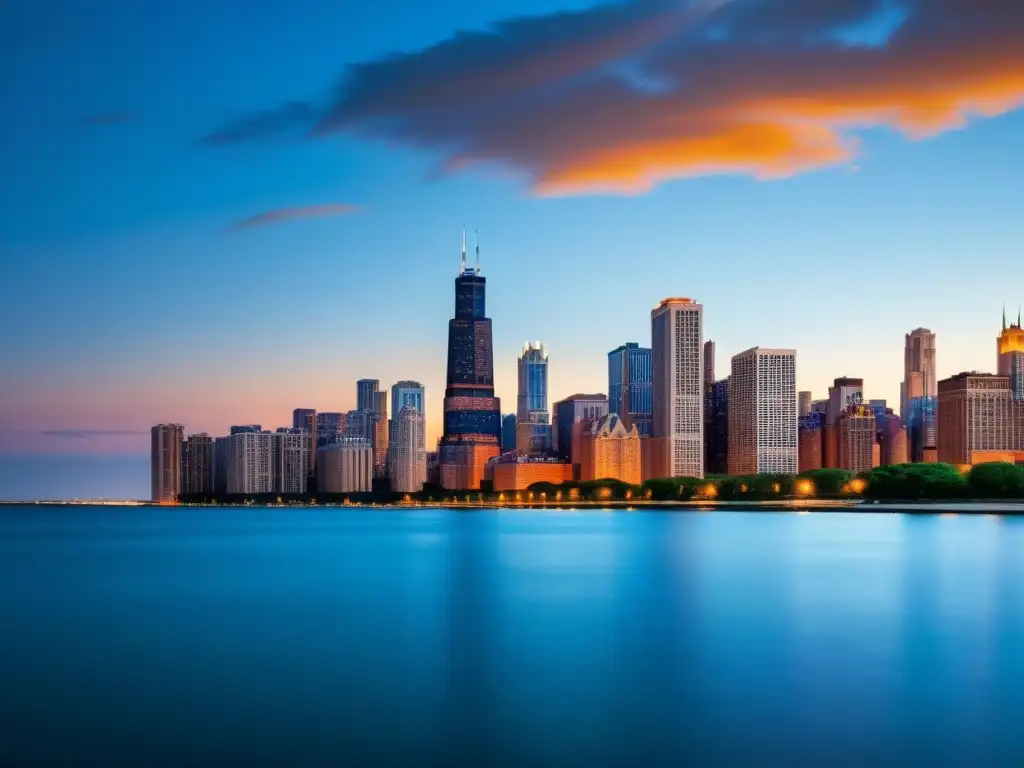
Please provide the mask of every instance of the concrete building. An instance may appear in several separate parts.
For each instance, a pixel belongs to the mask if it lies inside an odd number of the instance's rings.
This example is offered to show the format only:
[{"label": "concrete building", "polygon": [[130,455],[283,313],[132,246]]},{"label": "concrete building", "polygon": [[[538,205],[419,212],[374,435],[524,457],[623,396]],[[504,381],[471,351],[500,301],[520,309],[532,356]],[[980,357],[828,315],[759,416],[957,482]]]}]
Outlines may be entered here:
[{"label": "concrete building", "polygon": [[637,342],[629,342],[608,353],[608,413],[617,413],[627,428],[635,424],[641,437],[650,437],[652,429],[653,392],[652,387],[652,349],[640,347]]},{"label": "concrete building", "polygon": [[321,448],[318,452],[318,473],[317,478],[318,492],[324,494],[360,493],[372,491],[374,456],[370,441],[358,438],[345,438],[332,445]]},{"label": "concrete building", "polygon": [[796,366],[796,352],[792,349],[771,349],[755,347],[732,357],[728,402],[729,427],[728,454],[728,474],[739,475],[766,473],[779,474],[796,474],[798,470]]},{"label": "concrete building", "polygon": [[345,437],[351,439],[361,439],[373,444],[375,434],[376,422],[375,415],[373,410],[353,410],[346,413],[346,430]]},{"label": "concrete building", "polygon": [[867,405],[850,405],[841,411],[834,426],[837,451],[837,464],[839,468],[860,472],[870,470],[875,466],[876,426],[875,415]]},{"label": "concrete building", "polygon": [[215,496],[221,497],[227,493],[227,486],[229,437],[217,437],[214,441],[213,492]]},{"label": "concrete building", "polygon": [[514,452],[492,458],[487,464],[487,472],[495,492],[504,492],[527,491],[532,484],[542,482],[551,483],[557,485],[574,480],[573,466],[554,457],[535,457],[521,456]]},{"label": "concrete building", "polygon": [[390,431],[388,417],[388,397],[386,391],[377,391],[374,396],[375,404],[373,415],[373,432],[374,466],[374,479],[382,479],[387,477],[387,466],[389,435]]},{"label": "concrete building", "polygon": [[664,476],[704,477],[703,402],[704,398],[702,306],[689,298],[670,298],[662,301],[651,313],[652,331],[653,403],[652,450],[657,469],[665,472]]},{"label": "concrete building", "polygon": [[635,425],[628,428],[616,414],[609,413],[600,420],[585,423],[580,440],[579,481],[586,481],[604,479],[614,479],[633,484],[640,484],[642,480],[641,438]]},{"label": "concrete building", "polygon": [[174,504],[181,492],[181,455],[184,436],[184,427],[179,424],[162,424],[151,427],[151,501]]},{"label": "concrete building", "polygon": [[852,406],[860,406],[863,401],[863,379],[846,377],[835,378],[833,386],[829,388],[827,424],[835,426],[840,414]]},{"label": "concrete building", "polygon": [[501,452],[504,453],[516,450],[516,443],[517,439],[516,430],[516,414],[507,414],[502,417],[501,448]]},{"label": "concrete building", "polygon": [[798,448],[798,473],[820,469],[825,466],[823,453],[824,443],[823,427],[824,423],[824,414],[811,413],[799,418],[797,434]]},{"label": "concrete building", "polygon": [[885,414],[879,434],[880,458],[879,463],[883,466],[904,464],[909,462],[909,445],[907,431],[899,417],[890,410]]},{"label": "concrete building", "polygon": [[703,352],[703,380],[705,385],[710,385],[715,383],[715,361],[716,349],[714,340],[709,340],[704,343]]},{"label": "concrete building", "polygon": [[1008,378],[1012,398],[1019,401],[1024,399],[1024,330],[1021,326],[1021,317],[1019,312],[1016,324],[1007,325],[1004,309],[1003,317],[1002,330],[997,340],[997,374]]},{"label": "concrete building", "polygon": [[971,465],[990,458],[977,455],[988,453],[1012,453],[1017,445],[1014,424],[1015,415],[1009,377],[975,372],[964,372],[938,382],[938,436],[937,457],[939,462],[961,465]]},{"label": "concrete building", "polygon": [[280,494],[303,494],[307,491],[309,474],[311,443],[309,432],[303,428],[282,429],[272,435],[273,462],[272,466],[274,491]]},{"label": "concrete building", "polygon": [[571,464],[578,464],[578,444],[574,445],[574,425],[592,419],[600,419],[609,413],[609,400],[604,394],[576,394],[556,403],[553,408],[553,439],[555,455],[562,460]]},{"label": "concrete building", "polygon": [[797,412],[798,418],[803,418],[808,416],[812,413],[813,395],[811,391],[798,391],[798,407]]},{"label": "concrete building", "polygon": [[308,469],[307,474],[312,476],[315,471],[316,448],[318,444],[317,431],[317,414],[315,409],[299,408],[293,410],[293,418],[292,429],[301,430],[307,433],[307,440],[309,447],[307,454]]},{"label": "concrete building", "polygon": [[212,495],[214,491],[214,439],[206,433],[192,434],[182,443],[181,472],[182,473],[181,492],[187,494],[195,494]]},{"label": "concrete building", "polygon": [[705,393],[704,428],[706,449],[705,454],[705,473],[710,474],[726,474],[728,470],[728,432],[729,376],[706,386]]},{"label": "concrete building", "polygon": [[329,445],[346,436],[347,430],[347,414],[339,412],[321,412],[316,414],[316,436],[317,448]]},{"label": "concrete building", "polygon": [[908,401],[915,397],[937,397],[936,358],[936,334],[925,328],[918,328],[905,335],[905,354],[904,377],[901,393],[901,416],[905,417]]},{"label": "concrete building", "polygon": [[254,424],[250,425],[235,425],[230,427],[229,435],[232,435],[246,433],[258,433],[263,432],[262,426],[258,424]]},{"label": "concrete building", "polygon": [[427,477],[427,470],[425,440],[425,416],[415,405],[407,402],[393,418],[392,438],[389,447],[389,474],[392,491],[399,493],[412,493],[421,491]]},{"label": "concrete building", "polygon": [[259,432],[237,432],[228,438],[226,477],[226,490],[228,494],[269,494],[275,492],[275,451],[274,434],[267,431]]},{"label": "concrete building", "polygon": [[391,413],[393,420],[407,404],[411,406],[426,416],[425,397],[425,387],[418,381],[405,380],[395,383],[391,389]]},{"label": "concrete building", "polygon": [[373,379],[361,379],[356,382],[357,394],[357,404],[355,410],[362,411],[371,411],[375,410],[376,404],[376,396],[379,391],[380,384],[379,380]]},{"label": "concrete building", "polygon": [[518,373],[517,428],[516,449],[520,454],[537,456],[550,454],[552,450],[552,431],[547,399],[548,385],[548,355],[543,345],[539,341],[525,343],[517,362]]}]

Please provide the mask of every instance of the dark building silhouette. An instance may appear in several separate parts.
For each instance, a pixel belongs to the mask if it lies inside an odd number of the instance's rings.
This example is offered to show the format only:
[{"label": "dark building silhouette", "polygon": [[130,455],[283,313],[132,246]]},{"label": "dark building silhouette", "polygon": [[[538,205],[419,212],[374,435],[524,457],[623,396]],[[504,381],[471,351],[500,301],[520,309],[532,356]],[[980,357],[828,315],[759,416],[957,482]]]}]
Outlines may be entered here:
[{"label": "dark building silhouette", "polygon": [[705,473],[710,474],[728,474],[728,421],[729,379],[726,378],[706,385],[704,418],[705,426]]}]

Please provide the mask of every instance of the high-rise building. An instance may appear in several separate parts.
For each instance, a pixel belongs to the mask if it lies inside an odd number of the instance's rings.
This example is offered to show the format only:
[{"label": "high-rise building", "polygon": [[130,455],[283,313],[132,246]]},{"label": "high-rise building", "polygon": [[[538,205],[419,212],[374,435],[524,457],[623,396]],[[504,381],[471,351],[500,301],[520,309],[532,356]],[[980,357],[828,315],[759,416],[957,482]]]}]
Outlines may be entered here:
[{"label": "high-rise building", "polygon": [[410,405],[425,416],[426,412],[425,403],[425,387],[417,381],[399,381],[391,387],[391,411],[392,419],[395,419],[406,405]]},{"label": "high-rise building", "polygon": [[650,437],[652,429],[653,394],[652,387],[652,349],[640,347],[637,342],[629,342],[608,353],[609,412],[617,414],[626,426],[636,426],[641,437]]},{"label": "high-rise building", "polygon": [[825,414],[812,412],[805,416],[798,419],[797,439],[798,443],[798,469],[799,473],[820,469],[825,466],[823,453],[824,443],[823,429],[825,418]]},{"label": "high-rise building", "polygon": [[229,434],[230,435],[249,433],[259,433],[263,431],[262,426],[258,424],[254,424],[250,425],[235,425],[230,427]]},{"label": "high-rise building", "polygon": [[702,477],[704,473],[702,306],[689,298],[668,298],[652,311],[653,407],[652,449],[656,475]]},{"label": "high-rise building", "polygon": [[375,433],[375,415],[373,410],[351,410],[346,415],[346,429],[345,438],[362,439],[368,442],[372,445]]},{"label": "high-rise building", "polygon": [[379,390],[379,380],[373,379],[361,379],[356,382],[357,392],[357,401],[356,410],[363,411],[374,411],[376,402],[376,394]]},{"label": "high-rise building", "polygon": [[879,432],[880,458],[879,464],[883,466],[904,464],[909,462],[909,448],[907,432],[900,418],[889,409],[883,418],[881,428]]},{"label": "high-rise building", "polygon": [[704,367],[703,371],[704,381],[705,385],[711,385],[716,381],[715,376],[715,343],[712,339],[705,342],[703,350],[703,363]]},{"label": "high-rise building", "polygon": [[574,425],[587,420],[603,418],[609,411],[609,400],[604,394],[575,394],[553,405],[554,439],[556,455],[565,462],[578,464],[578,447],[573,444]]},{"label": "high-rise building", "polygon": [[796,351],[791,349],[769,349],[756,347],[733,356],[729,384],[728,407],[729,418],[728,469],[730,474],[739,475],[764,473],[797,474],[798,468],[796,368]]},{"label": "high-rise building", "polygon": [[374,394],[373,426],[374,479],[382,479],[386,477],[388,452],[389,428],[387,405],[387,391],[379,391]]},{"label": "high-rise building", "polygon": [[483,479],[486,462],[499,453],[501,432],[500,400],[494,394],[492,324],[485,314],[486,282],[480,271],[479,248],[477,244],[475,267],[469,267],[466,262],[465,234],[463,234],[461,270],[455,282],[455,316],[449,321],[448,354],[444,412],[443,434],[438,447],[440,480],[443,487],[450,490],[478,489]]},{"label": "high-rise building", "polygon": [[216,496],[221,497],[227,493],[228,459],[229,441],[230,437],[216,437],[214,443],[214,466],[213,491]]},{"label": "high-rise building", "polygon": [[838,467],[856,472],[871,470],[875,464],[876,424],[874,412],[867,405],[850,405],[841,410],[834,425]]},{"label": "high-rise building", "polygon": [[423,413],[414,405],[408,402],[393,418],[392,438],[389,446],[390,456],[390,478],[392,491],[399,493],[411,493],[421,491],[426,480],[425,418]]},{"label": "high-rise building", "polygon": [[729,434],[728,411],[730,377],[706,385],[704,418],[705,442],[706,446],[705,459],[705,473],[710,474],[726,474],[728,470],[728,446]]},{"label": "high-rise building", "polygon": [[337,412],[321,412],[316,414],[316,435],[318,447],[329,445],[346,436],[347,430],[347,417],[345,413]]},{"label": "high-rise building", "polygon": [[800,419],[808,416],[812,413],[813,395],[811,391],[798,391],[798,407],[797,414]]},{"label": "high-rise building", "polygon": [[632,484],[642,483],[641,444],[642,440],[635,425],[627,428],[617,414],[609,413],[600,419],[585,422],[580,440],[579,481],[587,481],[605,479],[613,479]]},{"label": "high-rise building", "polygon": [[835,378],[833,386],[829,388],[827,425],[835,425],[840,413],[844,411],[851,406],[857,406],[863,403],[863,379],[846,377]]},{"label": "high-rise building", "polygon": [[901,393],[901,414],[905,416],[908,400],[919,397],[935,397],[937,393],[936,366],[936,334],[925,328],[918,328],[905,335],[905,354],[904,377]]},{"label": "high-rise building", "polygon": [[547,405],[548,356],[544,346],[539,342],[526,342],[518,361],[517,435],[516,448],[522,455],[544,455],[550,453],[552,440],[550,418]]},{"label": "high-rise building", "polygon": [[318,492],[326,494],[358,493],[372,491],[374,457],[371,442],[360,438],[344,438],[333,444],[319,449],[317,482]]},{"label": "high-rise building", "polygon": [[226,491],[230,494],[269,494],[275,492],[275,450],[274,434],[267,431],[259,432],[238,432],[228,437]]},{"label": "high-rise building", "polygon": [[214,439],[206,433],[190,434],[182,444],[181,469],[182,476],[181,487],[181,492],[187,494],[201,494],[208,495],[214,493]]},{"label": "high-rise building", "polygon": [[1016,446],[1014,427],[1014,408],[1009,377],[975,372],[964,372],[938,382],[938,434],[937,457],[939,462],[968,465],[979,463],[983,453],[987,460],[1006,460],[1001,456],[991,454],[1011,454]]},{"label": "high-rise building", "polygon": [[516,450],[516,414],[507,414],[502,417],[501,446],[501,452],[503,453]]},{"label": "high-rise building", "polygon": [[272,465],[274,492],[282,494],[304,494],[309,486],[308,481],[309,454],[311,449],[310,434],[306,428],[280,428],[272,436]]},{"label": "high-rise building", "polygon": [[185,428],[179,424],[160,424],[151,428],[151,488],[152,502],[171,503],[176,501],[181,492],[181,454]]},{"label": "high-rise building", "polygon": [[1019,312],[1016,324],[1007,324],[1004,310],[1003,315],[1002,330],[997,340],[997,374],[1008,377],[1012,398],[1016,401],[1024,400],[1024,330],[1021,326],[1021,317]]},{"label": "high-rise building", "polygon": [[313,475],[315,471],[316,448],[318,443],[317,436],[317,414],[315,409],[301,408],[293,409],[293,420],[292,429],[302,430],[308,434],[309,449],[307,453],[308,470],[306,474]]}]

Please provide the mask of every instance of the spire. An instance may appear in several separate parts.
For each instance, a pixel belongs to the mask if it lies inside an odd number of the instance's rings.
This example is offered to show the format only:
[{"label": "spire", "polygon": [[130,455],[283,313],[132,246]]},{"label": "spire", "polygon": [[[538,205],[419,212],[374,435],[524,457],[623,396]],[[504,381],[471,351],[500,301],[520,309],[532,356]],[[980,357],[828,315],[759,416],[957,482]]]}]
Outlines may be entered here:
[{"label": "spire", "polygon": [[1002,330],[1006,330],[1006,323],[1005,304],[1003,305],[1002,320]]},{"label": "spire", "polygon": [[[466,273],[467,263],[466,230],[464,225],[463,227],[462,232],[461,264],[461,270],[460,274]],[[1005,319],[1004,321],[1004,328],[1005,326]],[[1005,316],[1005,309],[1004,314]]]},{"label": "spire", "polygon": [[1022,328],[1021,327],[1021,309],[1019,304],[1018,312],[1017,325],[1018,329]]},{"label": "spire", "polygon": [[479,241],[478,230],[474,229],[475,241],[475,272],[479,275],[481,271],[480,258]]}]

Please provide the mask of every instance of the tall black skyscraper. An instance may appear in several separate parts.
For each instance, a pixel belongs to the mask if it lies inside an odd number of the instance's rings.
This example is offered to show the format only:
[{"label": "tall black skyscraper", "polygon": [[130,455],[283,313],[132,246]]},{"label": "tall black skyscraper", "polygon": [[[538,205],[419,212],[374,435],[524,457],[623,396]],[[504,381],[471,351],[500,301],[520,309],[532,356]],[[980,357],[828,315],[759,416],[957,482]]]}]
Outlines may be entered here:
[{"label": "tall black skyscraper", "polygon": [[463,234],[461,270],[455,282],[455,316],[449,323],[447,377],[445,394],[443,435],[439,447],[439,465],[441,485],[449,489],[476,489],[480,487],[486,461],[499,453],[501,432],[500,401],[494,394],[492,328],[490,319],[485,316],[485,279],[480,273],[479,247],[477,243],[475,267],[468,267],[466,260],[465,232]]}]

